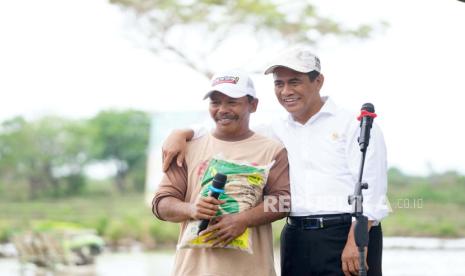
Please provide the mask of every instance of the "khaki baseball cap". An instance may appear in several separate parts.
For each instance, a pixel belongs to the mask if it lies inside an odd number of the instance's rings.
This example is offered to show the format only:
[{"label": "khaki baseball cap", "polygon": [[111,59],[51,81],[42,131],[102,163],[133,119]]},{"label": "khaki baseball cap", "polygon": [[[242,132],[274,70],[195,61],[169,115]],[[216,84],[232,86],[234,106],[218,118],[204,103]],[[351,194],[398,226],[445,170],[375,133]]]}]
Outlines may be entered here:
[{"label": "khaki baseball cap", "polygon": [[298,72],[307,73],[313,71],[321,72],[321,67],[319,58],[313,53],[311,49],[301,46],[297,46],[285,50],[280,53],[274,58],[273,58],[269,64],[268,69],[265,70],[264,74],[268,74],[273,72],[277,67],[286,67]]}]

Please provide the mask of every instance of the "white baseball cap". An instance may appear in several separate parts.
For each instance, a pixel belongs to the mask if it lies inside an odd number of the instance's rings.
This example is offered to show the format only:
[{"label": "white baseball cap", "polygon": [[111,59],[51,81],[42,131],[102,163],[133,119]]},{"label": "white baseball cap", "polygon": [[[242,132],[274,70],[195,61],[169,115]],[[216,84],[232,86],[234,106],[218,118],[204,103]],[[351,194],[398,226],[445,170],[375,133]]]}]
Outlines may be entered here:
[{"label": "white baseball cap", "polygon": [[321,72],[321,67],[319,58],[314,54],[311,49],[303,46],[296,46],[283,51],[279,54],[270,62],[267,70],[265,70],[265,74],[271,73],[278,67],[286,67],[298,72],[307,73],[313,71]]},{"label": "white baseball cap", "polygon": [[207,92],[203,99],[208,98],[213,92],[217,91],[222,93],[230,97],[235,98],[240,98],[249,95],[256,98],[256,93],[253,82],[249,76],[245,72],[238,70],[230,70],[221,72],[214,75],[211,80],[211,86],[209,92]]}]

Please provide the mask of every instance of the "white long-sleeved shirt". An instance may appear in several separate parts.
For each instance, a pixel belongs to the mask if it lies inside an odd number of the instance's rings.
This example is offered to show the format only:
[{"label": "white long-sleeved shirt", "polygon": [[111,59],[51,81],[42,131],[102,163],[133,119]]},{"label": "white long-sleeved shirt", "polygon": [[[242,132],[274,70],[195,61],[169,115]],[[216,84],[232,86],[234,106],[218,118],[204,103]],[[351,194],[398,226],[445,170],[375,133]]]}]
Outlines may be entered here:
[{"label": "white long-sleeved shirt", "polygon": [[[299,216],[348,212],[353,211],[347,201],[348,195],[352,195],[359,176],[360,163],[362,154],[357,140],[360,132],[360,123],[356,119],[356,115],[336,106],[329,98],[322,98],[325,102],[320,111],[309,119],[305,124],[297,123],[290,115],[286,118],[272,123],[272,131],[285,146],[287,150],[290,167],[291,197],[291,216]],[[368,183],[369,188],[363,191],[364,203],[363,201],[364,213],[370,220],[379,221],[388,214],[387,199],[387,167],[385,142],[381,131],[375,123],[372,128],[370,142],[367,150],[362,182]]]},{"label": "white long-sleeved shirt", "polygon": [[[259,133],[279,139],[287,149],[290,168],[291,200],[291,216],[301,216],[322,214],[345,213],[352,213],[352,208],[348,203],[348,196],[353,194],[359,175],[361,152],[357,141],[360,131],[360,123],[356,119],[356,115],[336,106],[333,101],[326,97],[323,97],[324,104],[320,111],[314,115],[304,124],[294,121],[291,116],[275,121],[269,126],[261,126],[254,130]],[[370,141],[367,150],[362,182],[368,183],[369,188],[363,191],[363,213],[371,220],[378,221],[387,216],[389,210],[387,204],[387,167],[385,142],[381,130],[377,125],[373,124]],[[194,138],[202,135],[206,131],[196,128]]]}]

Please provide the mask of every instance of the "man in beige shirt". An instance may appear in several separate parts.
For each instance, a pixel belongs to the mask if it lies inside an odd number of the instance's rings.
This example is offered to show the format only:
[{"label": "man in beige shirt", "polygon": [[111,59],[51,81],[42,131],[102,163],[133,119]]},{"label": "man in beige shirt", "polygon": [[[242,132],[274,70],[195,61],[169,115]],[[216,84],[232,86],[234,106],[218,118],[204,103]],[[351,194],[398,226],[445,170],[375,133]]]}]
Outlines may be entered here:
[{"label": "man in beige shirt", "polygon": [[[209,112],[216,125],[212,133],[189,142],[183,167],[172,164],[164,176],[153,200],[153,212],[158,219],[181,223],[180,240],[190,220],[213,219],[221,201],[212,197],[198,197],[200,189],[200,178],[207,162],[220,153],[226,160],[240,160],[259,165],[267,165],[273,162],[263,192],[263,197],[255,207],[238,213],[225,215],[215,218],[215,223],[210,225],[203,233],[213,233],[210,237],[214,242],[214,248],[191,248],[177,249],[173,275],[275,275],[273,253],[271,222],[285,217],[289,206],[284,206],[289,200],[289,168],[286,150],[280,143],[252,132],[249,128],[250,114],[256,111],[258,103],[252,81],[248,76],[236,70],[214,75],[212,82],[212,87],[205,97],[210,99]],[[251,231],[252,254],[239,250],[223,247],[242,234],[248,227]],[[275,197],[272,201],[262,200],[266,198]]]}]

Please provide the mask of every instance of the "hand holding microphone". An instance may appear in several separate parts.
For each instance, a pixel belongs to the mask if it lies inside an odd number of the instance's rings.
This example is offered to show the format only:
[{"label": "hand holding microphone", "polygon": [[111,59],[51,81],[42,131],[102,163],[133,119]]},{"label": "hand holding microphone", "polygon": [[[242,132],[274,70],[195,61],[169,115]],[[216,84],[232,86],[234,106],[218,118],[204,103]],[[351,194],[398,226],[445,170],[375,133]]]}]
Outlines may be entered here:
[{"label": "hand holding microphone", "polygon": [[207,228],[210,221],[215,215],[218,209],[220,204],[224,203],[224,201],[218,200],[219,195],[225,191],[223,189],[227,179],[226,175],[219,173],[217,173],[214,178],[211,186],[210,187],[210,193],[208,197],[200,197],[197,201],[194,206],[195,210],[191,216],[194,219],[201,219],[198,232],[199,233]]}]

